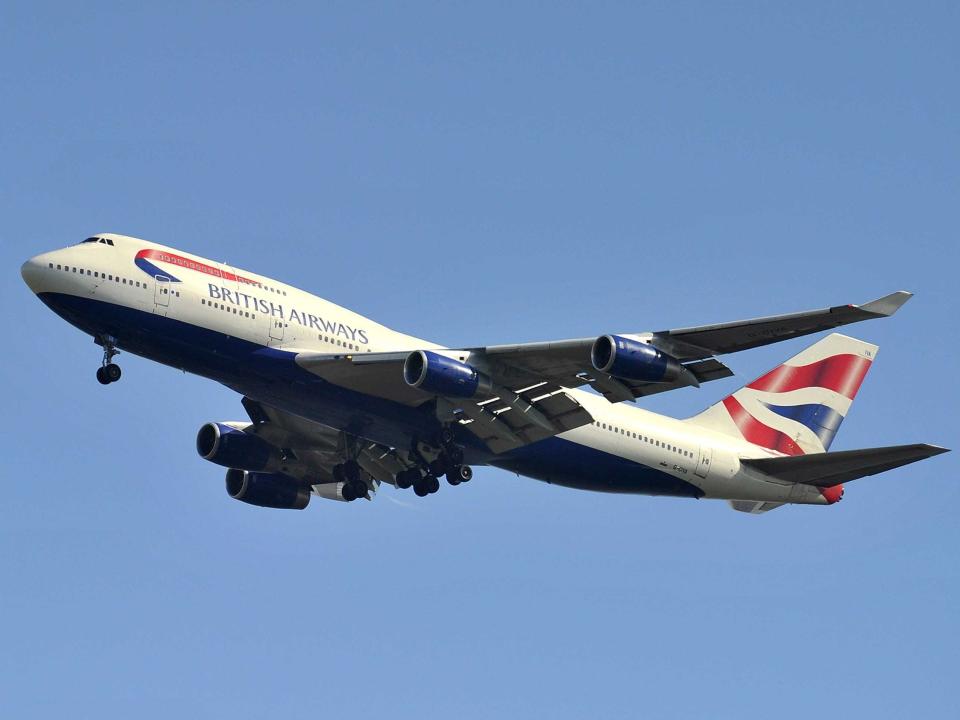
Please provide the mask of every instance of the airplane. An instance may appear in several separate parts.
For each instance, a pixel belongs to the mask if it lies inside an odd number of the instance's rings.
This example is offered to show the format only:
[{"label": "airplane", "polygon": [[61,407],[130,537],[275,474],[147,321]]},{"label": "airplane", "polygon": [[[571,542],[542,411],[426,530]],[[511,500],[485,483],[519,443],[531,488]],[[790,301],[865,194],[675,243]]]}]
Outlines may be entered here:
[{"label": "airplane", "polygon": [[313,496],[337,501],[370,500],[383,482],[423,497],[438,491],[443,476],[452,487],[472,479],[472,466],[489,465],[555,485],[601,492],[728,500],[733,509],[757,515],[787,504],[832,505],[843,497],[844,483],[946,452],[947,448],[922,444],[827,452],[877,354],[878,346],[836,333],[827,335],[774,369],[693,417],[678,420],[631,405],[639,398],[732,376],[717,357],[866,320],[892,316],[912,295],[901,290],[871,302],[705,326],[521,344],[450,348],[405,335],[291,285],[176,249],[124,235],[101,232],[69,247],[34,256],[21,267],[22,279],[50,310],[91,337],[104,350],[96,379],[106,386],[122,378],[114,358],[121,350],[219,382],[240,394],[249,421],[209,421],[199,429],[195,447],[202,458],[225,468],[228,496],[261,508],[304,509]]}]

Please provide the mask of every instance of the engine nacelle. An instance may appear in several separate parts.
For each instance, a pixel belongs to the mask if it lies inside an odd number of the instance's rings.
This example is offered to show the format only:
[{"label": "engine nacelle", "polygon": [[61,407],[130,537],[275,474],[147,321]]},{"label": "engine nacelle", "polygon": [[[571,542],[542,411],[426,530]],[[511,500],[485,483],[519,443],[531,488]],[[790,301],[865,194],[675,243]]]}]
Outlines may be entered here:
[{"label": "engine nacelle", "polygon": [[225,423],[211,422],[201,427],[197,436],[196,445],[198,453],[202,458],[225,467],[254,471],[267,470],[277,453],[275,448],[261,438]]},{"label": "engine nacelle", "polygon": [[282,474],[258,473],[233,468],[227,471],[225,480],[227,492],[232,498],[255,506],[282,509],[304,509],[310,501],[311,490],[293,478]]},{"label": "engine nacelle", "polygon": [[413,352],[406,358],[403,369],[404,380],[412,387],[440,395],[464,398],[490,394],[491,382],[489,378],[469,365],[433,352],[420,350]]},{"label": "engine nacelle", "polygon": [[[646,343],[617,335],[606,335],[598,338],[594,343],[591,350],[591,360],[594,367],[599,371],[607,373],[615,377],[644,382],[672,382],[682,376],[691,376],[691,372],[677,360]],[[696,382],[694,377],[692,384]]]}]

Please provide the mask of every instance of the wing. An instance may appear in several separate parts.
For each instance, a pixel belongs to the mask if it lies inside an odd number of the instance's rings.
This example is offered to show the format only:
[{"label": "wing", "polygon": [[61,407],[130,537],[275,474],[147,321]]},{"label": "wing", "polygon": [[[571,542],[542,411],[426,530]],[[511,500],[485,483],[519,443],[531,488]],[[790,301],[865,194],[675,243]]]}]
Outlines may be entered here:
[{"label": "wing", "polygon": [[439,421],[455,421],[467,426],[496,453],[548,437],[591,422],[593,417],[565,390],[588,385],[612,402],[628,400],[730,376],[733,372],[713,357],[892,314],[912,296],[908,292],[898,292],[860,306],[850,305],[721,324],[662,331],[522,344],[407,352],[334,355],[305,352],[296,356],[298,365],[337,385],[412,406],[433,402]]},{"label": "wing", "polygon": [[340,493],[343,484],[335,478],[333,468],[347,458],[355,458],[365,474],[362,478],[368,489],[367,499],[371,499],[382,482],[393,484],[398,472],[416,466],[414,460],[405,453],[343,432],[244,397],[242,403],[253,423],[255,434],[280,450],[288,464],[282,472],[312,486],[314,494],[330,499],[343,499]]}]

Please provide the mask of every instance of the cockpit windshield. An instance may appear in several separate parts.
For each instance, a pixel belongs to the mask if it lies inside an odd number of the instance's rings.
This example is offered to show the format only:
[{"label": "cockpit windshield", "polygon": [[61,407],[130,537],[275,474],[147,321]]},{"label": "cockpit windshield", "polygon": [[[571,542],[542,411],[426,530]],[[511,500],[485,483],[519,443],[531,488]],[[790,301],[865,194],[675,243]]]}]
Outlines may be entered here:
[{"label": "cockpit windshield", "polygon": [[109,238],[95,237],[91,237],[82,241],[80,244],[91,243],[99,243],[114,246],[114,242]]}]

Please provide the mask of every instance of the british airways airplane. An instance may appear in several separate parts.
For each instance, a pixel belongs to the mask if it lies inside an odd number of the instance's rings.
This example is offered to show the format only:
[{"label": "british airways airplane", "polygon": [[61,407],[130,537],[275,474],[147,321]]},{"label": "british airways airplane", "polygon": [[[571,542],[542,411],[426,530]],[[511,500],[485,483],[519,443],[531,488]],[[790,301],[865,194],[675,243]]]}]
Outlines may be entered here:
[{"label": "british airways airplane", "polygon": [[715,357],[894,313],[912,294],[900,291],[868,303],[706,326],[513,345],[449,349],[390,329],[314,295],[260,275],[137,238],[107,233],[31,258],[22,267],[23,280],[53,312],[92,337],[104,352],[96,377],[104,386],[121,379],[114,357],[122,350],[218,381],[240,393],[249,421],[214,421],[201,426],[195,443],[202,458],[227,468],[225,489],[232,498],[261,507],[303,509],[313,495],[342,502],[371,497],[383,482],[424,496],[438,491],[441,476],[454,486],[472,479],[471,465],[490,465],[553,484],[596,491],[728,500],[734,509],[757,514],[787,504],[832,505],[843,497],[843,483],[947,452],[927,443],[827,453],[877,353],[877,345],[833,333],[694,417],[678,420],[625,404],[648,395],[700,384],[733,374]]}]

